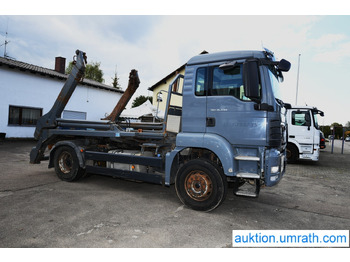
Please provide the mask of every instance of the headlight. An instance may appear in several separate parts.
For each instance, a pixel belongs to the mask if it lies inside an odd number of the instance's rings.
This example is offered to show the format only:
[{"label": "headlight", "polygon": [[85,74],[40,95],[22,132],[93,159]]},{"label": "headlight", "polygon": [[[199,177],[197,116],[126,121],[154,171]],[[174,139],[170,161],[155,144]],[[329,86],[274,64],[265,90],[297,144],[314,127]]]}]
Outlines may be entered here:
[{"label": "headlight", "polygon": [[271,173],[277,173],[279,170],[279,166],[275,166],[271,167]]}]

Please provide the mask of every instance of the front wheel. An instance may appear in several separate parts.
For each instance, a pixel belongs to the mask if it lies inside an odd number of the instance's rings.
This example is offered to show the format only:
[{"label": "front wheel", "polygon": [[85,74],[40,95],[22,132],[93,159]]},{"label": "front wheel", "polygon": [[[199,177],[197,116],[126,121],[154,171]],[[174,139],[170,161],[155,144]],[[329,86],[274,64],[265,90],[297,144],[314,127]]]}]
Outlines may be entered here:
[{"label": "front wheel", "polygon": [[72,147],[66,146],[62,146],[57,149],[54,155],[54,161],[55,171],[57,175],[61,180],[70,182],[75,181],[82,177],[84,173],[84,169],[82,169],[79,165],[79,161],[75,151]]},{"label": "front wheel", "polygon": [[204,159],[195,159],[184,164],[179,170],[176,176],[175,185],[176,193],[183,204],[195,210],[204,211],[211,211],[220,205],[225,199],[227,192],[227,181],[220,168],[214,164]]},{"label": "front wheel", "polygon": [[297,147],[291,144],[288,144],[286,150],[286,155],[288,163],[296,163],[296,162],[298,159],[299,153]]}]

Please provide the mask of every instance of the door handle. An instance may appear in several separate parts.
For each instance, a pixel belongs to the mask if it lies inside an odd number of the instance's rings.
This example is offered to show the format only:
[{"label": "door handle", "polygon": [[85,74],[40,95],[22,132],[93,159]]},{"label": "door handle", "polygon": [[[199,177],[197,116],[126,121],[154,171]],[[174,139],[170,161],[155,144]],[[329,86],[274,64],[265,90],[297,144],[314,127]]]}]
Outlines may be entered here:
[{"label": "door handle", "polygon": [[209,127],[214,127],[215,125],[215,118],[211,117],[207,117],[206,120],[206,126]]},{"label": "door handle", "polygon": [[295,136],[293,135],[289,135],[289,138],[295,138]]}]

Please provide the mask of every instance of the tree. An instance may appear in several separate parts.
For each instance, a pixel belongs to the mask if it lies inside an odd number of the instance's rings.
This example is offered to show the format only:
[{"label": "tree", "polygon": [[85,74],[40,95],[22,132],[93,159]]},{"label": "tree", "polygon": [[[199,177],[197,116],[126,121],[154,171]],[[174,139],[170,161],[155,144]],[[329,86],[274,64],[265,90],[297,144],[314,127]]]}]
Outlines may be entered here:
[{"label": "tree", "polygon": [[320,126],[321,131],[323,132],[325,137],[327,138],[328,136],[332,134],[330,128],[330,126],[328,125],[324,126]]},{"label": "tree", "polygon": [[348,130],[350,127],[350,121],[348,121],[345,125],[345,126]]},{"label": "tree", "polygon": [[[340,124],[335,122],[330,125],[333,126],[334,130],[335,138],[341,138],[343,135],[343,128],[342,124]],[[333,132],[332,130],[331,132]]]},{"label": "tree", "polygon": [[137,97],[133,100],[132,104],[132,108],[136,107],[142,104],[148,100],[152,103],[153,97],[149,96],[146,97],[146,96],[141,95]]},{"label": "tree", "polygon": [[[86,67],[84,77],[85,78],[96,81],[102,83],[104,82],[102,69],[101,71],[100,66],[101,62],[92,62],[91,64],[87,64]],[[70,74],[72,70],[73,66],[73,62],[71,61],[66,69],[66,74]]]},{"label": "tree", "polygon": [[122,89],[119,83],[119,78],[117,76],[117,70],[115,70],[115,74],[113,78],[112,76],[113,83],[112,81],[112,86],[118,90],[121,90]]}]

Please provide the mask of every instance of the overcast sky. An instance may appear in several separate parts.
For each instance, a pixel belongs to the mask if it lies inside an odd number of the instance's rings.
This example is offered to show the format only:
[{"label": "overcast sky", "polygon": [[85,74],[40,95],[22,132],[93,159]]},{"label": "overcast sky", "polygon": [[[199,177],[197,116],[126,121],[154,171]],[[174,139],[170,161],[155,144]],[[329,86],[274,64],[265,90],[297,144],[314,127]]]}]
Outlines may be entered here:
[{"label": "overcast sky", "polygon": [[[325,112],[325,117],[319,120],[321,125],[336,122],[343,124],[350,120],[349,106],[350,90],[349,76],[350,64],[350,16],[336,15],[332,16],[324,15],[303,16],[299,15],[285,15],[281,16],[269,15],[262,16],[256,15],[187,15],[166,16],[154,15],[53,15],[47,16],[4,13],[0,13],[0,44],[4,43],[7,31],[7,55],[23,62],[54,69],[55,56],[67,57],[67,63],[71,60],[77,48],[87,53],[88,62],[100,62],[106,84],[111,84],[116,67],[123,90],[127,85],[130,69],[138,69],[141,83],[137,94],[152,95],[146,90],[166,75],[185,63],[193,56],[205,50],[211,53],[220,51],[253,49],[261,51],[263,46],[273,51],[278,59],[285,58],[293,64],[290,72],[284,74],[285,80],[281,85],[283,100],[295,105],[296,97],[298,58],[300,53],[300,67],[298,104],[315,106]],[[0,56],[4,56],[4,44],[0,49]],[[74,14],[74,10],[70,10],[69,14]]]}]

